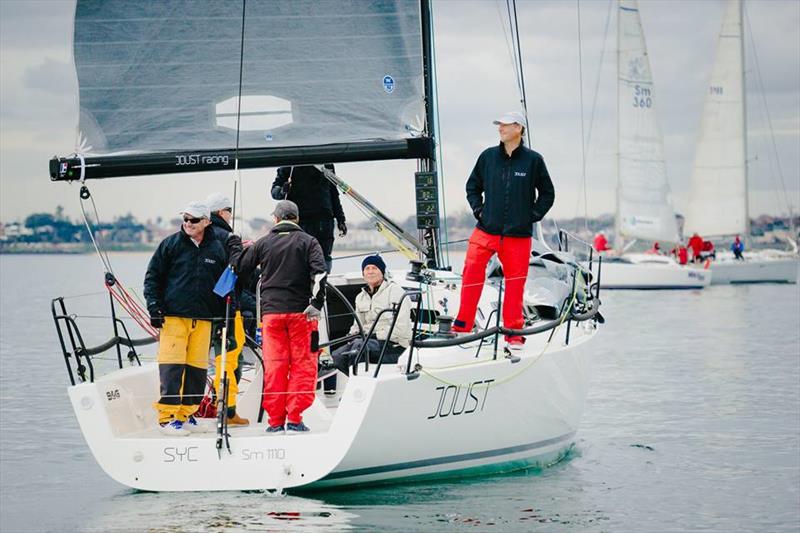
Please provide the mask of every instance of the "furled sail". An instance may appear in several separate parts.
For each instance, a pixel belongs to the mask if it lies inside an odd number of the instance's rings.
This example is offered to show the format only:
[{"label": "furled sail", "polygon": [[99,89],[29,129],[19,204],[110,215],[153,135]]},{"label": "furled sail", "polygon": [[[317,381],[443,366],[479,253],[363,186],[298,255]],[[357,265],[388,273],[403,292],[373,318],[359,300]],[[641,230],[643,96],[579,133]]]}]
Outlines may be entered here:
[{"label": "furled sail", "polygon": [[[123,156],[127,172],[141,173],[132,157],[145,154],[145,166],[169,163],[170,159],[154,159],[154,154],[172,153],[181,171],[200,170],[203,162],[217,169],[230,167],[213,158],[214,154],[237,147],[249,153],[298,148],[283,158],[295,162],[351,160],[329,147],[336,145],[344,151],[370,144],[391,148],[419,142],[426,129],[425,91],[421,3],[401,0],[319,2],[312,0],[284,2],[217,0],[180,0],[164,2],[133,0],[78,0],[75,13],[74,56],[79,86],[80,116],[75,153],[89,157]],[[396,151],[381,153],[375,158],[410,157]],[[64,163],[52,179],[66,179]],[[318,157],[307,156],[320,146]],[[198,164],[194,154],[207,158]],[[240,62],[242,86],[239,98]]]},{"label": "furled sail", "polygon": [[678,242],[678,232],[666,174],[662,134],[656,117],[656,96],[637,3],[631,0],[623,0],[619,2],[618,21],[618,155],[617,228],[621,237]]},{"label": "furled sail", "polygon": [[740,0],[731,0],[728,4],[717,46],[715,66],[706,92],[702,122],[691,182],[689,205],[685,225],[685,233],[698,232],[705,236],[716,236],[745,234],[747,230],[747,198],[745,109],[743,79],[742,6]]}]

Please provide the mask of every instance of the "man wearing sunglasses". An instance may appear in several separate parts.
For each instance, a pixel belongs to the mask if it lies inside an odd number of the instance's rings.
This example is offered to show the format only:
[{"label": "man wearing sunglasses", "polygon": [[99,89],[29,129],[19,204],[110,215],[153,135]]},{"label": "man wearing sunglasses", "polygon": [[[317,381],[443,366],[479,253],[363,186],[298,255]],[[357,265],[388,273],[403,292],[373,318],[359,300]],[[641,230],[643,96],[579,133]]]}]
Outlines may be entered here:
[{"label": "man wearing sunglasses", "polygon": [[161,398],[155,403],[161,432],[168,435],[183,436],[193,432],[204,432],[212,429],[198,422],[194,416],[204,395],[211,333],[211,320],[224,314],[223,302],[212,290],[228,263],[224,242],[217,239],[210,225],[210,211],[204,203],[192,202],[181,212],[183,220],[181,229],[161,242],[150,260],[145,277],[144,292],[152,326],[160,329],[158,357]]}]

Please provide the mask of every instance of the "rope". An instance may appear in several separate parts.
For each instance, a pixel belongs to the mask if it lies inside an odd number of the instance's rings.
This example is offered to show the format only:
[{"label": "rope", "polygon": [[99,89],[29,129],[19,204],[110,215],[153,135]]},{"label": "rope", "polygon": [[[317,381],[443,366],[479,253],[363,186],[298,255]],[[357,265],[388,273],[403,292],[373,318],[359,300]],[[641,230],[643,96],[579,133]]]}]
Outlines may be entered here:
[{"label": "rope", "polygon": [[[83,190],[84,190],[88,193],[88,189],[84,184],[79,197],[80,199],[79,203],[81,211],[86,228],[96,252],[103,265],[104,272],[114,273],[107,255],[107,253],[101,252],[100,246],[96,240],[84,206]],[[98,224],[100,219],[93,196],[89,193],[88,197],[91,201],[95,217]]]}]

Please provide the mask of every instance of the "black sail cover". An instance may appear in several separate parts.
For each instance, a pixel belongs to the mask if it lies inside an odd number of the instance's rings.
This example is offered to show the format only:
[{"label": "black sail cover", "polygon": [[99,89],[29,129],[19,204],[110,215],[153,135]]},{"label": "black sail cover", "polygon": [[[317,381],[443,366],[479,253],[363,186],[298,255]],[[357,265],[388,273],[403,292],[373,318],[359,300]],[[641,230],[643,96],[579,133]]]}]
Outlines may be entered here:
[{"label": "black sail cover", "polygon": [[76,152],[86,156],[228,149],[236,148],[241,58],[242,76],[239,145],[241,149],[325,145],[337,143],[404,140],[420,136],[425,120],[420,3],[413,0],[298,0],[284,1],[248,0],[244,5],[244,40],[242,44],[242,2],[233,0],[79,0],[75,8],[74,55],[80,94],[80,119]]}]

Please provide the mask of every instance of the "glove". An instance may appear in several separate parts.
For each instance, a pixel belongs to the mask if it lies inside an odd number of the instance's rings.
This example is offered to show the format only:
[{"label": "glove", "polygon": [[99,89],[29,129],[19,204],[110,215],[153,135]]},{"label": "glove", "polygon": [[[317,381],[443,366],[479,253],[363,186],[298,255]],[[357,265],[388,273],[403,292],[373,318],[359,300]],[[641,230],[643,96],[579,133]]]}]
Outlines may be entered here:
[{"label": "glove", "polygon": [[480,222],[481,220],[481,215],[483,210],[483,206],[481,206],[473,210],[473,214],[476,220]]},{"label": "glove", "polygon": [[339,230],[339,237],[343,237],[347,235],[348,229],[344,220],[340,221],[338,221],[337,226]]},{"label": "glove", "polygon": [[290,191],[291,184],[287,181],[282,185],[281,190],[282,198],[287,198]]},{"label": "glove", "polygon": [[159,329],[163,327],[164,319],[163,310],[158,308],[150,310],[150,325],[155,328]]},{"label": "glove", "polygon": [[308,320],[319,320],[321,317],[321,311],[316,308],[312,305],[308,305],[308,306],[303,312],[306,316]]}]

